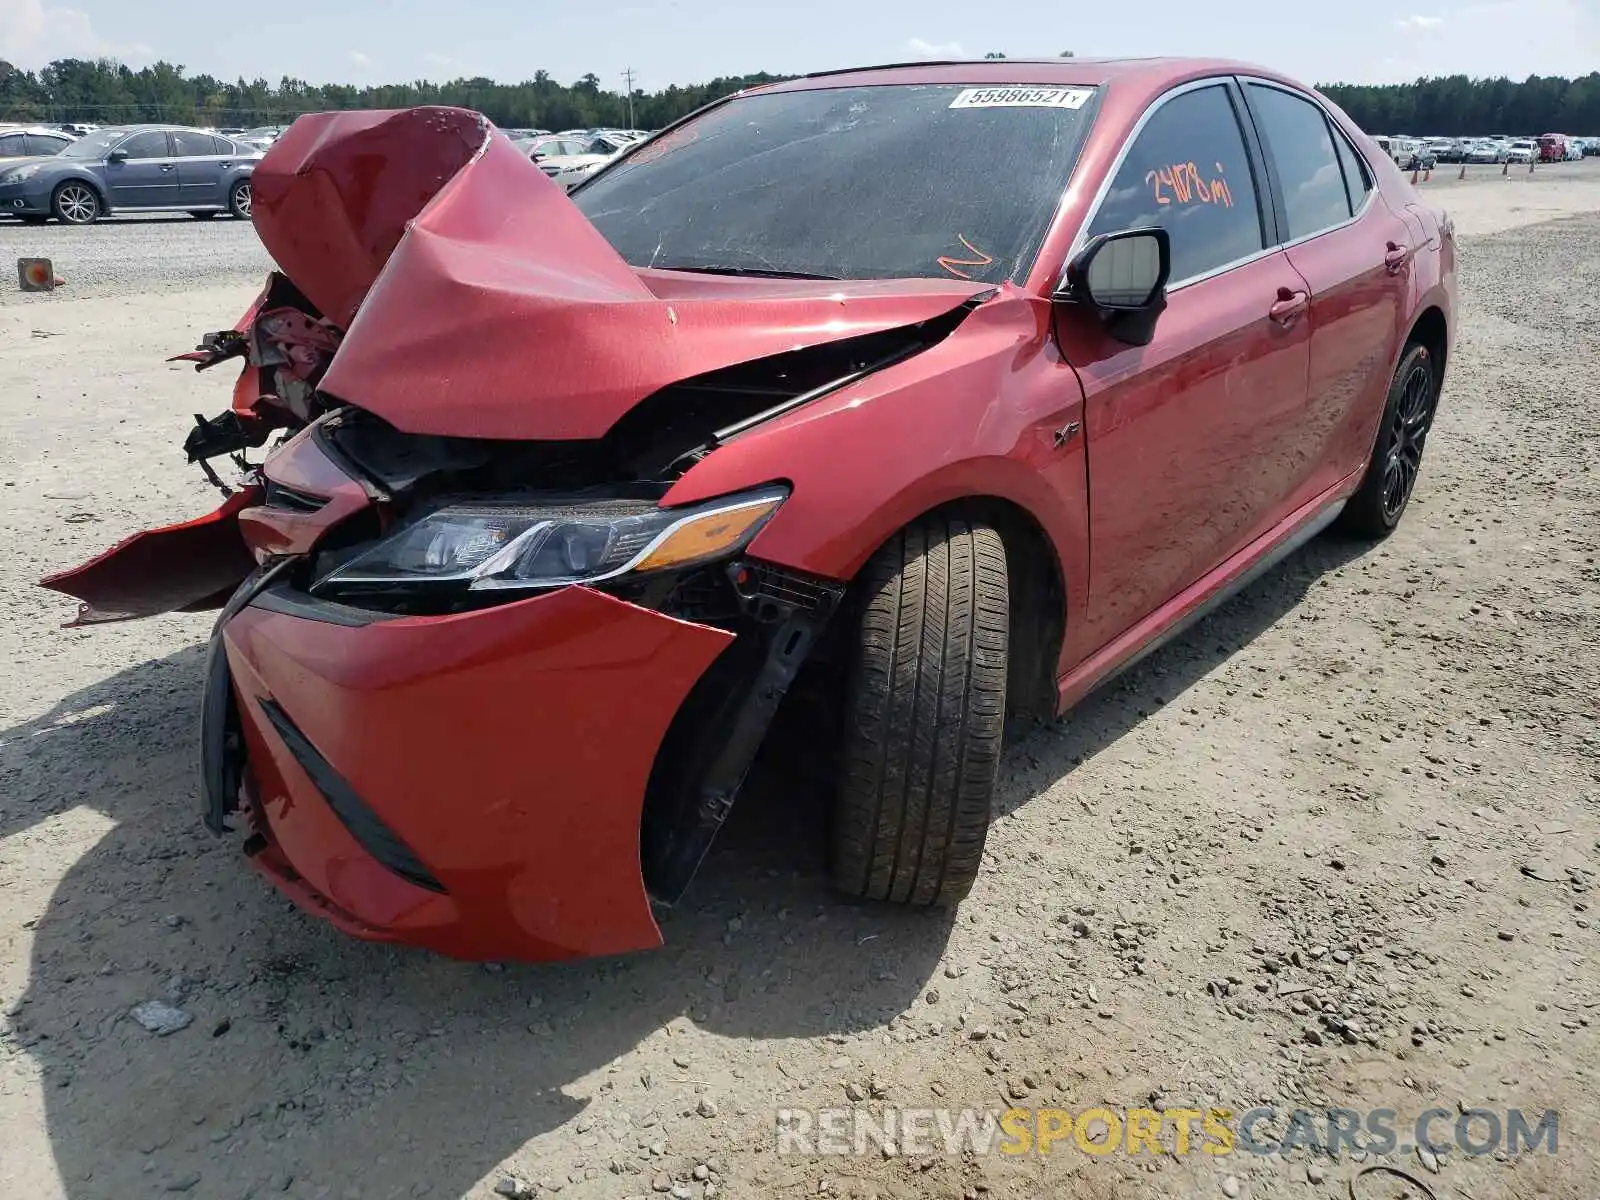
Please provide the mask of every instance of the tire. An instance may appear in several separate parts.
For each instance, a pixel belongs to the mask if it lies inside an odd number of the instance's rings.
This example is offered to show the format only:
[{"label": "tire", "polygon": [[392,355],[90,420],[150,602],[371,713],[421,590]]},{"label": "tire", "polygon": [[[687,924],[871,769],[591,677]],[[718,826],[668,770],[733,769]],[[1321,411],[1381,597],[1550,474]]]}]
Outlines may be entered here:
[{"label": "tire", "polygon": [[979,870],[996,784],[1005,718],[1010,610],[1005,546],[996,530],[956,508],[925,516],[901,531],[875,554],[859,576],[860,606],[849,686],[840,781],[833,814],[832,871],[838,889],[852,896],[921,906],[954,904],[966,896]]},{"label": "tire", "polygon": [[228,210],[236,219],[251,220],[253,210],[253,192],[250,180],[237,180],[231,187],[228,194]]},{"label": "tire", "polygon": [[86,225],[98,220],[103,211],[103,204],[98,194],[91,185],[76,180],[69,180],[56,188],[52,196],[52,210],[57,219],[65,224]]},{"label": "tire", "polygon": [[1436,410],[1440,381],[1428,348],[1415,342],[1408,345],[1394,376],[1363,481],[1339,517],[1339,529],[1352,536],[1372,540],[1385,538],[1396,528],[1410,500],[1418,476],[1425,443]]}]

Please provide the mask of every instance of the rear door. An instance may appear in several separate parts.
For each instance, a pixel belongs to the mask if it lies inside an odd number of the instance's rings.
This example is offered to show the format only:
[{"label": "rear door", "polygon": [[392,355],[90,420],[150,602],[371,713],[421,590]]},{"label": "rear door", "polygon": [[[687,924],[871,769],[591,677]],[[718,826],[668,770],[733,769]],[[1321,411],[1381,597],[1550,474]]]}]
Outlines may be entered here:
[{"label": "rear door", "polygon": [[179,175],[180,205],[201,209],[224,204],[222,182],[225,169],[233,160],[218,152],[218,139],[199,131],[179,130],[171,134]]},{"label": "rear door", "polygon": [[1168,302],[1148,347],[1117,344],[1088,322],[1064,323],[1063,349],[1084,383],[1090,497],[1091,591],[1084,620],[1068,631],[1079,659],[1124,633],[1220,564],[1281,516],[1297,465],[1289,455],[1305,405],[1309,355],[1303,280],[1278,250],[1267,184],[1236,84],[1214,79],[1168,92],[1147,114],[1086,227],[1086,236],[1155,225],[1168,229],[1173,252]]},{"label": "rear door", "polygon": [[27,154],[32,155],[56,155],[74,140],[64,135],[56,135],[45,133],[30,133],[26,135]]},{"label": "rear door", "polygon": [[166,131],[156,130],[136,133],[124,139],[114,150],[126,153],[126,159],[106,162],[105,177],[111,205],[115,208],[128,209],[177,207],[179,202],[179,179],[176,161],[172,156]]},{"label": "rear door", "polygon": [[1278,214],[1288,260],[1305,279],[1311,302],[1310,380],[1305,418],[1293,435],[1296,469],[1294,502],[1305,503],[1361,468],[1369,455],[1402,339],[1413,263],[1421,233],[1387,205],[1374,183],[1373,172],[1352,141],[1313,98],[1272,83],[1250,80],[1243,86],[1283,208]]}]

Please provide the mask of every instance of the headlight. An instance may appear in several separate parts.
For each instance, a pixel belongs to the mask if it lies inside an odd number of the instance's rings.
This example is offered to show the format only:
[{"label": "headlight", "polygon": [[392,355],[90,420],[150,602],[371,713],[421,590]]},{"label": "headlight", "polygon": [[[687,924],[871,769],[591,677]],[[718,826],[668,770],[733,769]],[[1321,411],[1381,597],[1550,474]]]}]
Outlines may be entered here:
[{"label": "headlight", "polygon": [[32,177],[40,171],[44,164],[31,164],[11,169],[0,174],[0,184],[12,184],[22,182]]},{"label": "headlight", "polygon": [[748,544],[788,495],[785,488],[769,487],[692,506],[664,509],[648,501],[619,500],[521,505],[465,503],[447,505],[422,517],[335,569],[313,585],[313,592],[328,594],[406,587],[453,590],[541,589],[688,566],[732,555]]}]

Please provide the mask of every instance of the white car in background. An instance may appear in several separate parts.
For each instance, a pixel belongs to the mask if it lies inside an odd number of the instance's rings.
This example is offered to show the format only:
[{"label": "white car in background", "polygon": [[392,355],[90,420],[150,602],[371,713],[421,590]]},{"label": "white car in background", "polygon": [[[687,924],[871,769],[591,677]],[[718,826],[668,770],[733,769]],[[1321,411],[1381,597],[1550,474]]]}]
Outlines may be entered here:
[{"label": "white car in background", "polygon": [[537,140],[527,147],[527,152],[540,169],[566,190],[570,190],[626,149],[636,144],[636,140],[620,134],[606,133],[597,136],[582,138],[556,136]]},{"label": "white car in background", "polygon": [[1531,139],[1514,139],[1507,147],[1505,161],[1509,163],[1525,164],[1534,162],[1539,152],[1536,143]]}]

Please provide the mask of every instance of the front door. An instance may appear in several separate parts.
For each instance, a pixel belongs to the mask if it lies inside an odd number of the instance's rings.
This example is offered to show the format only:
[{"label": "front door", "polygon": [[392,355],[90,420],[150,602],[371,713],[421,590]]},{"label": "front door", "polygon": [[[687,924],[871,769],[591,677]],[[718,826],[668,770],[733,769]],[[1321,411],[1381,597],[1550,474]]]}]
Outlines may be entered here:
[{"label": "front door", "polygon": [[179,178],[176,163],[171,154],[166,132],[157,130],[136,133],[123,140],[115,149],[127,155],[121,161],[108,161],[105,168],[108,194],[112,207],[122,209],[177,207],[179,194]]},{"label": "front door", "polygon": [[1088,235],[1158,225],[1168,229],[1173,249],[1169,301],[1148,347],[1127,346],[1112,340],[1088,314],[1065,314],[1059,323],[1065,355],[1078,369],[1084,388],[1089,481],[1091,558],[1088,604],[1082,620],[1069,627],[1069,655],[1080,661],[1138,623],[1243,546],[1282,514],[1295,478],[1290,439],[1304,412],[1309,359],[1306,285],[1276,244],[1260,159],[1246,146],[1240,93],[1232,82],[1220,81],[1179,90],[1158,101],[1089,222]]}]

